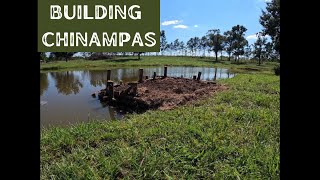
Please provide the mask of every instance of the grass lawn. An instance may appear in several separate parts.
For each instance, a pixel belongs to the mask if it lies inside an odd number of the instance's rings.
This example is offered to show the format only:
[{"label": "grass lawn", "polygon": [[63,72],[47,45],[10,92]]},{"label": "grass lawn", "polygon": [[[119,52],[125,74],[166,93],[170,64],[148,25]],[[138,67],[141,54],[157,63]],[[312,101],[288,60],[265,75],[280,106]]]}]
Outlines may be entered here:
[{"label": "grass lawn", "polygon": [[[229,90],[221,92],[195,104],[182,106],[170,111],[149,111],[145,114],[128,116],[123,120],[85,123],[65,128],[53,128],[41,130],[41,179],[112,179],[116,178],[133,179],[264,179],[280,179],[280,86],[279,76],[275,76],[271,73],[259,73],[239,74],[233,78],[218,81],[227,85]],[[146,65],[161,65],[166,64],[170,65],[207,66],[216,64],[203,60],[190,58],[184,62],[179,58],[175,61],[165,58],[157,60],[143,56],[143,60],[123,62],[126,66],[140,66],[142,62]],[[79,68],[86,64],[91,67],[101,65],[102,67],[119,66],[114,62],[101,61],[95,62],[78,61],[74,62],[48,64],[41,66],[42,70],[48,67]],[[271,65],[265,65],[263,71],[270,69]],[[221,66],[232,66],[220,62]],[[251,65],[236,65],[241,66],[258,67]]]},{"label": "grass lawn", "polygon": [[215,62],[214,58],[202,58],[198,57],[194,58],[190,57],[178,57],[146,56],[142,56],[140,61],[135,57],[128,57],[120,58],[109,60],[98,60],[94,61],[82,60],[72,60],[67,62],[63,61],[59,61],[41,64],[39,69],[42,71],[60,71],[80,69],[109,69],[125,67],[133,67],[156,66],[161,66],[165,65],[172,66],[176,66],[213,67],[222,67],[229,68],[235,72],[256,71],[269,71],[273,69],[277,63],[267,62],[258,67],[256,62],[243,62],[240,64],[234,64],[234,61],[221,61]]}]

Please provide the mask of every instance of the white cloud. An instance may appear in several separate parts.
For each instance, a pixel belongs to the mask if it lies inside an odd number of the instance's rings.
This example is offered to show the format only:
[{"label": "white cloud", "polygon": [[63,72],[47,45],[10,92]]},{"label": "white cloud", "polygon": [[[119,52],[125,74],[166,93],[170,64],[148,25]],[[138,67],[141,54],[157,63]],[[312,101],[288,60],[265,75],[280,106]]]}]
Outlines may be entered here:
[{"label": "white cloud", "polygon": [[197,26],[199,25],[194,25],[195,28],[199,27]]},{"label": "white cloud", "polygon": [[[247,36],[246,39],[249,40],[256,40],[257,39],[257,35],[255,34],[254,34]],[[263,36],[268,39],[269,38],[271,37],[269,35],[265,35],[267,36]]]},{"label": "white cloud", "polygon": [[177,25],[175,26],[174,27],[174,28],[185,29],[187,29],[189,27],[185,25]]},{"label": "white cloud", "polygon": [[183,21],[175,20],[169,20],[171,21],[166,21],[162,22],[162,25],[165,26],[177,24],[182,22]]},{"label": "white cloud", "polygon": [[248,40],[256,40],[257,38],[256,34],[252,34],[254,35],[250,35],[245,38]]}]

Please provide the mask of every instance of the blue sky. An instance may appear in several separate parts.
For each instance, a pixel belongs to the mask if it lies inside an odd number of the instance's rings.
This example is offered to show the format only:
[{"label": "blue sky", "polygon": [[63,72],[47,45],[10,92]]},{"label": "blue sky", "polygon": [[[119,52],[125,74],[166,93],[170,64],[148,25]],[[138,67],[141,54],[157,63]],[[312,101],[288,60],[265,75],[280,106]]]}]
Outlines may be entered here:
[{"label": "blue sky", "polygon": [[166,31],[167,42],[173,41],[177,38],[186,42],[192,37],[196,36],[201,37],[206,34],[209,29],[219,29],[223,32],[229,30],[234,26],[238,24],[243,25],[247,28],[246,37],[250,44],[255,41],[255,34],[263,29],[259,22],[259,18],[261,14],[261,10],[265,8],[267,0],[161,0],[160,29]]}]

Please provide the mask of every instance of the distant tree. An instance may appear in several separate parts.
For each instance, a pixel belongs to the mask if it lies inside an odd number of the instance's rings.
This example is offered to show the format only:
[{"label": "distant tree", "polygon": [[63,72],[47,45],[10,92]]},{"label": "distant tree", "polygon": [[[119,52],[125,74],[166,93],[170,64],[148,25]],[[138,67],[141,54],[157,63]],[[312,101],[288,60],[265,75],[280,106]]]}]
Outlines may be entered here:
[{"label": "distant tree", "polygon": [[181,53],[182,56],[183,54],[183,53],[186,47],[185,48],[185,44],[182,40],[179,45],[179,49]]},{"label": "distant tree", "polygon": [[252,50],[250,45],[248,44],[247,44],[244,49],[245,52],[244,53],[245,57],[249,60],[252,53]]},{"label": "distant tree", "polygon": [[208,44],[212,51],[215,53],[216,61],[218,61],[218,52],[222,50],[223,38],[221,34],[220,35],[220,30],[218,29],[211,29],[213,30],[209,30],[207,34],[209,43]]},{"label": "distant tree", "polygon": [[180,46],[180,42],[179,39],[176,39],[173,43],[173,49],[176,54],[177,54],[178,51]]},{"label": "distant tree", "polygon": [[261,64],[261,60],[264,55],[265,53],[266,55],[266,43],[267,39],[263,36],[262,37],[262,33],[257,33],[257,39],[255,43],[254,44],[254,49],[253,53],[256,58],[258,58],[258,62],[260,66]]},{"label": "distant tree", "polygon": [[271,2],[267,2],[266,11],[262,11],[262,14],[259,21],[260,23],[263,27],[263,34],[265,35],[269,35],[271,38],[273,46],[273,50],[274,49],[276,53],[280,55],[280,0],[271,0]]},{"label": "distant tree", "polygon": [[248,43],[248,42],[245,37],[245,33],[247,30],[244,26],[240,25],[239,25],[232,27],[232,29],[233,42],[232,44],[233,54],[235,57],[235,61],[240,60],[240,56],[244,55],[244,48]]},{"label": "distant tree", "polygon": [[167,49],[168,45],[167,44],[166,35],[164,30],[163,29],[160,33],[160,47],[161,55],[163,55],[164,51]]},{"label": "distant tree", "polygon": [[207,49],[208,45],[208,40],[206,36],[203,36],[200,41],[200,46],[203,51],[203,55],[205,58],[206,54],[205,53]]},{"label": "distant tree", "polygon": [[141,54],[146,53],[144,52],[133,52],[133,56],[135,56],[136,53],[138,56],[138,60],[142,59],[141,58]]},{"label": "distant tree", "polygon": [[46,52],[40,52],[40,60],[47,61],[48,57],[47,59]]},{"label": "distant tree", "polygon": [[227,52],[228,56],[228,60],[230,61],[231,56],[233,49],[233,44],[234,38],[233,40],[233,35],[232,31],[227,31],[225,32],[224,33],[224,38],[225,36],[224,40],[223,45],[224,43],[224,50]]},{"label": "distant tree", "polygon": [[56,59],[64,59],[67,63],[68,59],[69,59],[77,52],[51,52],[51,54],[53,54]]},{"label": "distant tree", "polygon": [[194,40],[194,44],[195,56],[197,56],[197,50],[199,50],[201,46],[201,41],[199,37],[194,37],[193,42]]},{"label": "distant tree", "polygon": [[191,53],[192,57],[193,55],[194,49],[195,47],[194,38],[190,38],[187,43],[187,47],[190,49]]}]

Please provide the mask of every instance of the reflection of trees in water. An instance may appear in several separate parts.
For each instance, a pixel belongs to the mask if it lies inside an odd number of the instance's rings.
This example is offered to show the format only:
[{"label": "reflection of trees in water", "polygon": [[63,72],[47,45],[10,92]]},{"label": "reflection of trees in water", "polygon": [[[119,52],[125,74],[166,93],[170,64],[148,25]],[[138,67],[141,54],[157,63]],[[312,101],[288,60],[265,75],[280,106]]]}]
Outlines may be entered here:
[{"label": "reflection of trees in water", "polygon": [[58,92],[64,94],[64,95],[75,94],[79,93],[81,87],[82,89],[83,85],[80,81],[79,78],[80,77],[76,77],[73,72],[68,72],[68,71],[66,72],[54,72],[50,73],[53,78],[54,80],[55,78],[56,86]]},{"label": "reflection of trees in water", "polygon": [[48,81],[48,77],[47,73],[40,73],[40,96],[48,89],[49,83]]},{"label": "reflection of trees in water", "polygon": [[[115,70],[111,70],[111,80],[115,81],[113,82],[118,82],[121,80],[125,82],[127,82],[136,81],[138,78],[138,69],[113,69]],[[107,81],[107,70],[95,70],[93,71],[89,71],[90,77],[90,84],[95,87],[100,86],[105,86]]]}]

